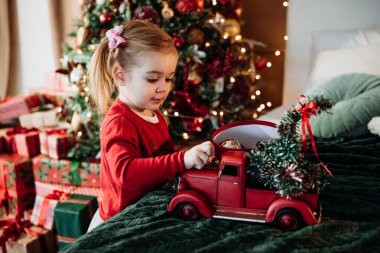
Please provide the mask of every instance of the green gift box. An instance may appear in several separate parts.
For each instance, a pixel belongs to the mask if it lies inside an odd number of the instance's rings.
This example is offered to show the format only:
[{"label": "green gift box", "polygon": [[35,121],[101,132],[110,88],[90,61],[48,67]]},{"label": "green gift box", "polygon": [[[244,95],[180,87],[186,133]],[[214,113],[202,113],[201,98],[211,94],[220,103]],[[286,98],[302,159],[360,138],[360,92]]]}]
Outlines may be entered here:
[{"label": "green gift box", "polygon": [[72,194],[66,199],[62,201],[57,204],[54,210],[54,216],[58,237],[67,238],[77,238],[86,233],[89,225],[94,214],[98,207],[97,198],[93,196],[82,195],[76,194]]}]

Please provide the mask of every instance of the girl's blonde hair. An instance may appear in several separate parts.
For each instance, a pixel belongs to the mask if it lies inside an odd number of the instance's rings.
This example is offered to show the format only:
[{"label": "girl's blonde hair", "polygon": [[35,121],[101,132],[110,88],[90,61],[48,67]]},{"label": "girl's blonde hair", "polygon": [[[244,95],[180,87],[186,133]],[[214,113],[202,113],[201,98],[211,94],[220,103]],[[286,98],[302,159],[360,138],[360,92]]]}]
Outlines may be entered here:
[{"label": "girl's blonde hair", "polygon": [[126,71],[137,64],[137,58],[147,51],[178,54],[178,53],[169,35],[157,26],[147,21],[135,20],[130,20],[120,24],[123,28],[123,32],[121,35],[126,41],[126,45],[111,49],[108,45],[108,40],[101,42],[92,56],[89,71],[89,82],[91,97],[104,115],[107,111],[112,103],[112,97],[117,91],[117,87],[114,81],[112,71],[116,63]]}]

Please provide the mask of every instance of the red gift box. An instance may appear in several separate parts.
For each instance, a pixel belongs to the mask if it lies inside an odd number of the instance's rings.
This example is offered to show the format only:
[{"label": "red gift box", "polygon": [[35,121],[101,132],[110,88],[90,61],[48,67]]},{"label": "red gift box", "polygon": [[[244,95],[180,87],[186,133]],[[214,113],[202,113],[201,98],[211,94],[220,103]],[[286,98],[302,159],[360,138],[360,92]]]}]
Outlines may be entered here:
[{"label": "red gift box", "polygon": [[[65,193],[62,192],[54,191],[54,193],[46,196],[45,197],[36,195],[36,198],[33,209],[32,215],[30,219],[33,224],[38,226],[43,227],[46,229],[52,230],[54,225],[54,209],[57,204],[59,201],[61,195]],[[58,194],[53,194],[56,193]]]},{"label": "red gift box", "polygon": [[81,185],[84,185],[90,187],[100,187],[100,161],[85,161],[87,162],[82,162],[79,170],[79,174],[81,179]]},{"label": "red gift box", "polygon": [[40,152],[40,147],[39,134],[36,130],[31,132],[18,134],[15,135],[15,142],[16,150],[17,154],[31,158],[39,154]]},{"label": "red gift box", "polygon": [[52,129],[50,130],[43,131],[39,133],[40,143],[40,148],[41,154],[45,154],[52,158],[58,159],[67,157],[67,155],[74,143],[73,135],[67,133],[65,129]]},{"label": "red gift box", "polygon": [[0,137],[0,154],[6,153],[7,149],[5,137],[1,136]]},{"label": "red gift box", "polygon": [[30,112],[35,108],[41,106],[43,103],[43,97],[37,94],[31,94],[33,95],[23,96],[19,96],[7,98],[4,100],[0,102],[0,122],[2,121],[6,121],[14,119],[19,117],[20,115],[29,113]]},{"label": "red gift box", "polygon": [[3,212],[7,213],[22,214],[24,211],[33,207],[35,196],[35,188],[33,172],[33,168],[30,160],[25,157],[18,155],[0,155],[0,209],[3,209]]},{"label": "red gift box", "polygon": [[[15,137],[19,134],[25,134],[35,132],[33,133],[38,133],[36,128],[26,128],[19,126],[17,126],[6,130],[4,135],[6,148],[6,153],[17,153],[17,149]],[[32,140],[30,141],[34,144],[36,144],[36,137],[34,137],[34,140]],[[21,150],[23,150],[26,148],[20,146]],[[38,151],[38,147],[31,148],[35,150],[37,149]],[[31,152],[35,152],[37,151],[33,151]]]}]

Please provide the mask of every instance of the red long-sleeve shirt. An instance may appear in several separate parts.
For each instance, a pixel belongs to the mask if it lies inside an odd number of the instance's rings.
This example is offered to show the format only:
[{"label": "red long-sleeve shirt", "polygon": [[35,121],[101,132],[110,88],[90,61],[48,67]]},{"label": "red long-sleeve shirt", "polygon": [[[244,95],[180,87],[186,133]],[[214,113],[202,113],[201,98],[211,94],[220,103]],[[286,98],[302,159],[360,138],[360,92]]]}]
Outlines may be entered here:
[{"label": "red long-sleeve shirt", "polygon": [[184,158],[184,151],[174,152],[174,146],[169,134],[165,120],[159,112],[155,112],[159,120],[159,123],[152,123],[145,120],[132,111],[127,105],[117,98],[106,115],[102,123],[100,134],[101,144],[101,173],[100,178],[103,197],[99,211],[100,216],[103,220],[107,220],[122,210],[129,205],[137,201],[148,192],[162,185],[167,181],[178,174],[185,169]]}]

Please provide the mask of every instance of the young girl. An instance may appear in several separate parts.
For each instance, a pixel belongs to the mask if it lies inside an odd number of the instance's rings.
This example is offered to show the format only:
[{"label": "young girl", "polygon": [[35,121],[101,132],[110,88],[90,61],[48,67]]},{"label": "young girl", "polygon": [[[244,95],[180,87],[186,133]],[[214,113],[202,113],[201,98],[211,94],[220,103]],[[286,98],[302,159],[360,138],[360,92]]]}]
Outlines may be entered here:
[{"label": "young girl", "polygon": [[[89,227],[89,231],[104,221],[112,217],[131,204],[137,201],[147,193],[162,185],[185,169],[195,168],[201,169],[214,151],[211,142],[205,142],[186,151],[174,152],[173,144],[164,118],[159,111],[170,90],[174,76],[178,57],[178,53],[169,36],[157,26],[146,21],[125,21],[122,25],[109,30],[106,34],[108,40],[101,43],[95,51],[91,61],[89,80],[92,96],[104,115],[101,130],[101,185],[103,193],[103,199]],[[117,92],[118,98],[112,103],[111,96]]]}]

